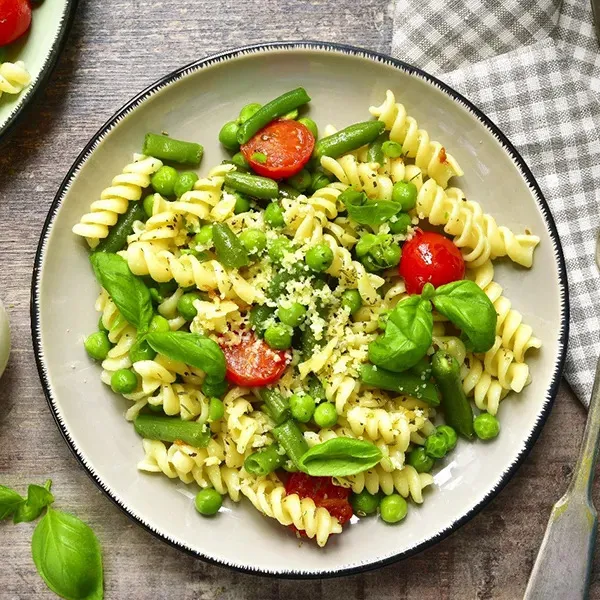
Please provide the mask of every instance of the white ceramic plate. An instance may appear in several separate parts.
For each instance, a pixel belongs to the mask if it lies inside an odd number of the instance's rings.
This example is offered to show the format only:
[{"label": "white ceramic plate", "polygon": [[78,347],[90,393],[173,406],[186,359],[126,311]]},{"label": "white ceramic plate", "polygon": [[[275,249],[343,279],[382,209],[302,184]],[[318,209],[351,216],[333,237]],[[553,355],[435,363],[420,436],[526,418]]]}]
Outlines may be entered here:
[{"label": "white ceramic plate", "polygon": [[[67,442],[95,482],[133,519],[166,541],[201,558],[241,570],[290,577],[318,577],[345,574],[373,568],[407,556],[437,542],[471,518],[505,485],[534,443],[547,416],[557,390],[563,364],[568,325],[568,305],[564,262],[553,219],[531,172],[505,137],[478,109],[448,87],[424,73],[388,57],[353,48],[319,43],[273,43],[241,49],[204,59],[171,74],[141,93],[108,121],[79,156],[59,190],[44,227],[35,264],[32,293],[32,322],[38,367],[50,407]],[[290,532],[244,503],[227,507],[216,519],[202,519],[194,512],[192,486],[137,472],[136,464],[143,454],[140,440],[123,417],[126,404],[99,381],[100,368],[88,360],[82,345],[84,336],[95,329],[98,317],[93,307],[98,291],[84,245],[71,234],[71,229],[102,189],[141,146],[145,132],[167,130],[172,136],[200,141],[206,148],[202,173],[226,157],[217,141],[218,128],[249,101],[263,102],[302,84],[312,97],[310,115],[322,126],[328,122],[340,127],[369,118],[368,105],[381,103],[389,87],[433,138],[445,144],[466,171],[460,183],[469,198],[478,200],[501,223],[520,231],[527,227],[542,238],[531,271],[500,264],[496,273],[506,293],[543,341],[543,349],[531,361],[532,382],[520,396],[504,400],[501,409],[502,433],[494,443],[461,444],[435,475],[436,489],[430,490],[422,508],[412,509],[403,524],[391,527],[376,519],[366,519],[347,527],[322,550],[312,543],[299,544]]]},{"label": "white ceramic plate", "polygon": [[15,124],[37,92],[47,81],[55,65],[66,40],[68,31],[75,14],[77,4],[77,0],[45,0],[41,4],[34,6],[31,27],[27,34],[9,47],[8,58],[11,62],[22,60],[31,76],[31,83],[19,94],[14,95],[4,94],[0,98],[0,137]]}]

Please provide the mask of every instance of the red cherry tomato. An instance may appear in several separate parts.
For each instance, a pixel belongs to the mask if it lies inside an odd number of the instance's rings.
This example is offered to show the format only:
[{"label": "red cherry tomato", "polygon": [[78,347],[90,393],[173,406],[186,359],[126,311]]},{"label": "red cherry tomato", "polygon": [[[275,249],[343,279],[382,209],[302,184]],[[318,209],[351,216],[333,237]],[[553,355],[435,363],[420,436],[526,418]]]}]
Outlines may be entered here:
[{"label": "red cherry tomato", "polygon": [[[257,174],[275,179],[287,178],[299,172],[311,157],[315,142],[314,136],[304,125],[293,120],[277,120],[270,123],[257,133],[245,144],[241,145],[241,151],[253,169]],[[257,153],[261,153],[266,157],[265,162],[258,162],[252,157]]]},{"label": "red cherry tomato", "polygon": [[276,351],[270,348],[268,344],[253,334],[249,333],[243,336],[242,341],[235,345],[221,345],[226,361],[226,378],[232,383],[239,386],[252,387],[266,386],[273,383],[279,379],[288,365],[290,357],[286,351]]},{"label": "red cherry tomato", "polygon": [[[350,489],[335,485],[330,477],[313,477],[303,473],[294,473],[289,478],[286,484],[286,492],[289,494],[296,494],[301,498],[312,498],[316,506],[326,508],[342,525],[348,521],[353,515],[352,508],[348,501]],[[295,530],[294,526],[290,527]]]},{"label": "red cherry tomato", "polygon": [[10,44],[21,36],[29,29],[31,21],[31,5],[29,0],[0,0],[0,47]]},{"label": "red cherry tomato", "polygon": [[408,294],[420,294],[424,285],[429,282],[435,287],[462,279],[465,273],[465,263],[460,251],[451,240],[440,234],[433,232],[424,232],[419,230],[413,238],[404,244],[399,269],[400,276],[404,278]]}]

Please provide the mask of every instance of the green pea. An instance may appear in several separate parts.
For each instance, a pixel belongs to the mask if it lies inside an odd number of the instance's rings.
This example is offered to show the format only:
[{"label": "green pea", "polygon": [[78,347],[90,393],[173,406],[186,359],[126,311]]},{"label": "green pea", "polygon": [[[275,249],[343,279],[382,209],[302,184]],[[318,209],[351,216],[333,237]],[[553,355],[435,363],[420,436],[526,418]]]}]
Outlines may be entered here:
[{"label": "green pea", "polygon": [[153,360],[156,356],[157,353],[150,346],[147,341],[141,339],[136,341],[129,351],[129,357],[133,364],[134,363],[145,360]]},{"label": "green pea", "polygon": [[179,199],[183,194],[192,190],[197,180],[198,182],[198,175],[191,171],[187,171],[179,174],[176,182],[174,188],[174,193]]},{"label": "green pea", "polygon": [[221,129],[218,138],[221,144],[227,149],[236,153],[239,149],[239,144],[237,140],[237,134],[239,127],[238,123],[235,121],[228,121]]},{"label": "green pea", "polygon": [[289,348],[292,343],[292,332],[290,327],[282,323],[278,323],[269,326],[264,333],[264,339],[270,347],[276,350],[284,350]]},{"label": "green pea", "polygon": [[266,327],[265,322],[272,318],[275,313],[275,309],[264,305],[257,305],[250,310],[249,319],[250,324],[254,329],[256,333],[259,337],[263,337]]},{"label": "green pea", "polygon": [[268,245],[268,251],[269,257],[273,262],[278,264],[282,261],[286,254],[292,252],[294,248],[293,243],[289,239],[284,236],[282,236],[274,240],[271,240]]},{"label": "green pea", "polygon": [[105,331],[99,331],[88,336],[84,342],[84,346],[89,356],[95,360],[104,360],[111,348],[111,344]]},{"label": "green pea", "polygon": [[423,473],[428,472],[432,469],[434,464],[434,460],[432,457],[428,456],[424,448],[420,447],[416,448],[409,452],[407,459],[408,464],[414,468],[419,473]]},{"label": "green pea", "polygon": [[334,256],[333,252],[327,244],[323,242],[316,245],[309,249],[305,258],[306,263],[311,270],[318,272],[322,272],[327,270],[332,264]]},{"label": "green pea", "polygon": [[243,123],[253,116],[262,106],[261,104],[257,103],[250,103],[245,106],[240,110],[239,117],[239,123]]},{"label": "green pea", "polygon": [[297,327],[304,321],[306,314],[306,309],[302,304],[295,302],[288,307],[280,306],[277,310],[277,315],[283,324],[293,327]]},{"label": "green pea", "polygon": [[338,415],[335,406],[329,402],[323,402],[316,407],[313,417],[313,419],[316,425],[322,428],[329,428],[335,425],[338,419]]},{"label": "green pea", "polygon": [[114,372],[111,377],[111,387],[115,393],[126,394],[132,393],[136,389],[138,381],[137,376],[134,372],[128,369],[121,369]]},{"label": "green pea", "polygon": [[266,164],[267,160],[267,156],[265,153],[261,152],[254,152],[251,156],[251,160],[256,163],[262,164]]},{"label": "green pea", "polygon": [[244,155],[240,152],[238,152],[232,156],[231,161],[233,164],[243,169],[248,169],[251,167],[250,166]]},{"label": "green pea", "polygon": [[192,321],[197,314],[197,310],[193,304],[196,300],[201,300],[202,296],[197,292],[190,292],[182,295],[179,299],[177,303],[177,309],[180,315],[187,321]]},{"label": "green pea", "polygon": [[143,201],[143,208],[148,218],[153,217],[154,196],[155,195],[151,194],[147,196],[146,196]]},{"label": "green pea", "polygon": [[341,297],[341,306],[350,309],[350,314],[353,315],[362,307],[362,299],[358,290],[353,289],[344,291]]},{"label": "green pea", "polygon": [[399,212],[393,219],[388,222],[390,227],[390,231],[395,234],[405,234],[412,223],[412,219],[408,214],[404,212]]},{"label": "green pea", "polygon": [[315,401],[311,396],[306,394],[303,395],[293,394],[289,400],[292,417],[302,423],[306,423],[310,421],[315,411]]},{"label": "green pea", "polygon": [[213,237],[213,230],[211,225],[203,225],[198,233],[194,237],[194,241],[196,244],[206,246],[210,244],[212,245]]},{"label": "green pea", "polygon": [[170,327],[169,322],[167,319],[160,315],[155,315],[152,319],[149,328],[149,332],[166,332],[170,331]]},{"label": "green pea", "polygon": [[401,250],[400,246],[396,244],[392,244],[383,248],[382,253],[382,257],[387,269],[388,268],[395,266],[399,264],[401,256]]},{"label": "green pea", "polygon": [[450,451],[454,449],[457,443],[458,437],[456,431],[452,427],[445,425],[437,427],[436,433],[444,438],[446,442],[447,451]]},{"label": "green pea", "polygon": [[397,158],[401,156],[403,152],[402,146],[398,143],[393,141],[385,141],[382,145],[382,150],[385,156],[389,158]]},{"label": "green pea", "polygon": [[358,493],[353,493],[350,498],[350,502],[355,512],[358,516],[366,516],[375,513],[380,503],[380,494],[371,494],[365,489]]},{"label": "green pea", "polygon": [[331,182],[329,178],[323,173],[318,171],[313,174],[310,187],[313,192],[317,191],[328,186]]},{"label": "green pea", "polygon": [[443,458],[447,452],[447,446],[445,437],[436,433],[427,437],[425,444],[425,450],[426,454],[432,458],[439,459]]},{"label": "green pea", "polygon": [[401,205],[403,211],[409,211],[415,207],[417,199],[417,188],[413,183],[400,181],[393,184],[392,200],[400,205]]},{"label": "green pea", "polygon": [[307,117],[303,117],[299,119],[298,118],[298,123],[300,123],[304,125],[312,134],[315,139],[316,140],[318,136],[318,127],[314,120],[311,119]]},{"label": "green pea", "polygon": [[267,240],[265,233],[257,229],[250,228],[243,231],[239,236],[239,238],[249,254],[257,254],[261,252],[266,248]]},{"label": "green pea", "polygon": [[285,223],[284,218],[283,211],[280,205],[276,202],[271,202],[265,209],[264,217],[265,221],[270,227],[275,228],[279,228],[283,227]]},{"label": "green pea", "polygon": [[250,199],[245,195],[236,191],[234,194],[236,201],[234,208],[234,213],[239,214],[244,213],[249,211],[251,207]]},{"label": "green pea", "polygon": [[289,184],[289,185],[300,192],[304,192],[311,185],[312,179],[311,174],[305,169],[303,169],[285,181]]},{"label": "green pea", "polygon": [[213,381],[208,378],[206,378],[202,384],[201,390],[204,395],[208,397],[214,397],[219,398],[223,396],[227,391],[228,387],[227,381],[224,380],[220,381]]},{"label": "green pea", "polygon": [[164,196],[171,196],[174,192],[174,187],[178,178],[178,171],[172,167],[164,165],[151,177],[151,185],[156,192]]},{"label": "green pea", "polygon": [[382,520],[390,524],[399,522],[406,517],[408,509],[408,505],[405,499],[398,494],[393,494],[384,497],[381,501],[379,508]]},{"label": "green pea", "polygon": [[205,488],[197,493],[195,500],[195,507],[198,512],[204,516],[213,516],[219,511],[222,505],[222,497],[214,488]]},{"label": "green pea", "polygon": [[500,433],[500,425],[498,419],[493,415],[484,412],[478,415],[474,420],[473,424],[476,435],[482,440],[486,440],[494,438]]},{"label": "green pea", "polygon": [[224,404],[222,400],[216,397],[212,397],[209,402],[208,421],[213,422],[220,420],[224,415]]}]

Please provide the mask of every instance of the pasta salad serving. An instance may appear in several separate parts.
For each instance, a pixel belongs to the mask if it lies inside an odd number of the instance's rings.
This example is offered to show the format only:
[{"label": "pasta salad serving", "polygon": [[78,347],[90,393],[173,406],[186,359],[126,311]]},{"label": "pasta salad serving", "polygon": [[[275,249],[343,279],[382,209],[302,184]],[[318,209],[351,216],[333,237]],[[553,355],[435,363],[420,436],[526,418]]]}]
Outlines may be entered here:
[{"label": "pasta salad serving", "polygon": [[203,155],[202,145],[148,132],[141,151],[117,175],[72,230],[89,244],[92,267],[101,288],[95,308],[101,313],[97,331],[84,340],[85,350],[102,365],[101,380],[130,402],[126,415],[142,439],[143,457],[137,468],[199,486],[194,505],[202,516],[219,513],[224,495],[236,503],[245,497],[257,510],[322,546],[351,519],[377,515],[388,524],[400,522],[423,501],[435,467],[463,439],[468,443],[495,438],[501,429],[497,415],[501,400],[530,383],[527,352],[542,345],[494,279],[493,259],[502,258],[530,268],[539,238],[528,231],[515,234],[448,182],[464,175],[458,163],[440,142],[431,140],[389,90],[382,105],[369,108],[373,118],[338,130],[328,125],[320,137],[316,122],[303,114],[311,98],[299,87],[263,105],[250,103],[219,132],[219,141],[232,156],[200,177],[196,172]]}]

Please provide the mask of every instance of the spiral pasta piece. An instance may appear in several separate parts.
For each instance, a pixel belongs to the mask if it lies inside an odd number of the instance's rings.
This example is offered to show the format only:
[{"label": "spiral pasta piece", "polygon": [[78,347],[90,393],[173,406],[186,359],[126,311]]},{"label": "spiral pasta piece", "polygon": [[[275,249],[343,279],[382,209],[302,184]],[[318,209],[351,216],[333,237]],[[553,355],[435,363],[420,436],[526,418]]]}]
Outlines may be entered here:
[{"label": "spiral pasta piece", "polygon": [[385,124],[386,130],[390,130],[390,140],[400,143],[406,155],[415,159],[415,163],[422,171],[426,175],[437,182],[443,188],[447,187],[449,179],[454,176],[462,176],[463,172],[455,158],[445,151],[444,147],[438,142],[430,140],[427,132],[419,128],[415,119],[407,115],[406,109],[401,103],[397,103],[393,91],[387,90],[385,101],[379,106],[372,106],[369,110],[372,115]]},{"label": "spiral pasta piece", "polygon": [[285,489],[281,483],[275,483],[268,479],[261,479],[253,484],[242,484],[241,491],[261,513],[276,520],[284,526],[294,525],[300,531],[304,531],[310,539],[315,538],[319,546],[323,547],[331,534],[341,533],[342,528],[338,520],[334,517],[323,507],[317,507],[311,498],[301,498],[296,494],[287,495]]},{"label": "spiral pasta piece", "polygon": [[141,198],[143,189],[149,186],[151,177],[162,165],[161,161],[152,157],[148,157],[141,155],[134,155],[133,162],[125,166],[121,174],[116,176],[112,181],[111,186],[103,190],[100,195],[100,199],[91,204],[89,213],[85,214],[72,230],[75,234],[85,237],[92,248],[96,246],[100,240],[107,237],[111,226],[115,225],[119,216],[126,212],[130,201],[137,201]]},{"label": "spiral pasta piece", "polygon": [[500,336],[496,336],[494,346],[485,353],[479,356],[483,359],[485,370],[492,376],[497,378],[501,386],[505,389],[520,392],[529,381],[529,366],[525,363],[517,363],[512,352],[502,347],[502,341]]},{"label": "spiral pasta piece", "polygon": [[381,409],[371,409],[361,406],[357,406],[350,409],[345,415],[345,419],[355,436],[364,436],[373,441],[382,439],[388,444],[397,444],[401,446],[404,452],[408,447],[411,433],[408,419],[404,412],[398,411],[394,412]]},{"label": "spiral pasta piece", "polygon": [[31,77],[25,67],[25,63],[22,61],[16,61],[15,63],[9,62],[0,63],[0,98],[3,93],[12,95],[19,94],[24,88],[28,86],[31,81]]},{"label": "spiral pasta piece", "polygon": [[498,380],[485,370],[483,362],[471,353],[468,353],[465,362],[461,368],[461,377],[463,384],[463,389],[467,396],[473,396],[476,405],[480,410],[488,412],[493,415],[497,414],[500,402],[508,393],[509,391],[502,386]]},{"label": "spiral pasta piece", "polygon": [[205,423],[208,419],[209,401],[196,386],[188,384],[165,383],[160,385],[157,392],[147,400],[151,406],[158,406],[162,407],[165,414],[170,416],[179,415],[182,420],[198,420]]},{"label": "spiral pasta piece", "polygon": [[351,187],[357,191],[364,191],[368,197],[374,199],[391,200],[393,184],[391,179],[385,175],[379,174],[379,165],[376,163],[371,163],[359,162],[353,154],[347,154],[337,159],[325,156],[321,158],[321,166],[325,169],[330,172],[342,183]]}]

